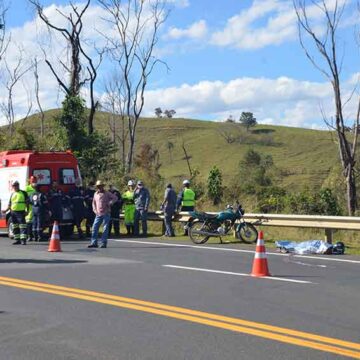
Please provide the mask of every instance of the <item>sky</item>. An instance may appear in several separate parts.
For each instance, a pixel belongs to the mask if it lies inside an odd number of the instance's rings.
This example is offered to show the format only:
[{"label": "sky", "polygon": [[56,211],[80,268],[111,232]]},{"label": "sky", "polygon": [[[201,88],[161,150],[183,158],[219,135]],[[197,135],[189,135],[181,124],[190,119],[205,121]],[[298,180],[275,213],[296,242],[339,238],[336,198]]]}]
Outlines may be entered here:
[{"label": "sky", "polygon": [[[259,123],[320,129],[325,128],[323,113],[330,120],[334,111],[331,84],[307,59],[299,43],[296,18],[291,0],[232,0],[220,1],[198,0],[168,0],[171,11],[160,31],[156,54],[169,68],[159,65],[151,76],[145,95],[144,116],[153,116],[155,108],[174,109],[177,117],[222,121],[231,116],[237,120],[243,111],[253,112]],[[58,88],[56,81],[43,60],[43,54],[38,45],[39,41],[43,41],[46,31],[27,0],[11,0],[6,18],[7,32],[11,34],[11,45],[5,57],[10,68],[16,66],[19,56],[19,51],[23,53],[24,66],[36,56],[39,61],[40,96],[44,109],[59,107],[64,96]],[[357,85],[359,78],[359,51],[355,38],[360,17],[354,0],[338,0],[345,8],[338,34],[339,51],[342,59],[342,79],[344,100],[347,104],[345,114],[350,123],[356,112]],[[32,113],[37,111],[33,93],[34,78],[31,70],[14,88],[15,115],[20,119],[27,111],[29,104],[33,102]],[[92,1],[87,17],[85,33],[88,38],[93,38],[97,46],[101,46],[100,31],[107,31],[101,11],[96,0]],[[52,20],[61,22],[57,8],[65,12],[69,0],[41,0],[46,12]],[[98,98],[103,100],[106,82],[110,75],[110,63],[105,61],[100,68],[96,91]],[[324,30],[321,14],[316,6],[310,4],[308,8],[311,21],[320,35]],[[47,54],[55,63],[64,56],[65,49],[61,40],[56,40]],[[1,63],[0,82],[5,86],[8,76]],[[0,89],[0,103],[6,101],[7,93],[3,85]],[[330,8],[336,0],[326,0]],[[5,123],[4,116],[0,113],[0,122]]]}]

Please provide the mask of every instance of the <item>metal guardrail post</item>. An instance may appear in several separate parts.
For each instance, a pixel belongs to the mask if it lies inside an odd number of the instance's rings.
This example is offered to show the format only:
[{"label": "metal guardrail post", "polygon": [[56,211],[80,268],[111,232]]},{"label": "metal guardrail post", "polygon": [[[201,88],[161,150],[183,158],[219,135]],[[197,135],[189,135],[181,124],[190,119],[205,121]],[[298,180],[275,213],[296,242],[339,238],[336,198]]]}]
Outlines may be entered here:
[{"label": "metal guardrail post", "polygon": [[326,228],[325,231],[325,241],[330,244],[332,244],[333,240],[333,229]]}]

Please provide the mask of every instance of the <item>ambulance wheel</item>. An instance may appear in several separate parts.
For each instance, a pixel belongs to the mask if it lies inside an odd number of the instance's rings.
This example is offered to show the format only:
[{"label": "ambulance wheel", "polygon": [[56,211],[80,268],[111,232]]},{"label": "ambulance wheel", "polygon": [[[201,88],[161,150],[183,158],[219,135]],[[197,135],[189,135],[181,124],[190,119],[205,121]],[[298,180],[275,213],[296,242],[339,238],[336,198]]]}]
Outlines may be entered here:
[{"label": "ambulance wheel", "polygon": [[8,222],[8,236],[11,240],[14,237],[13,232],[13,224],[11,218],[10,218]]}]

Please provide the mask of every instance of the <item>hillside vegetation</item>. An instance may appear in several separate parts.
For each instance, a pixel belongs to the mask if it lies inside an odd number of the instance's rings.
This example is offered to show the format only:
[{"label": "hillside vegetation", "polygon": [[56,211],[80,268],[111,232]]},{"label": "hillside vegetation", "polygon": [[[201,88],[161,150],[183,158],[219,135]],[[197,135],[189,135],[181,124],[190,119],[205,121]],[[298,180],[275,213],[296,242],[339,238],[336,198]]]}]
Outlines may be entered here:
[{"label": "hillside vegetation", "polygon": [[[196,168],[199,172],[199,178],[205,181],[212,166],[216,165],[222,172],[225,185],[228,185],[230,181],[238,172],[240,162],[247,150],[252,149],[264,155],[271,155],[278,172],[277,185],[289,189],[317,188],[322,185],[338,162],[337,148],[333,140],[333,135],[327,131],[323,131],[280,126],[258,125],[247,132],[240,124],[225,123],[186,119],[145,118],[140,120],[138,129],[137,148],[142,144],[147,143],[159,151],[160,173],[166,180],[175,180],[190,176],[182,146],[183,142],[190,158],[191,168]],[[98,113],[96,119],[96,128],[103,132],[109,132],[109,123],[110,115],[106,113]],[[23,126],[32,133],[40,133],[39,117],[35,115],[26,120]],[[58,110],[51,110],[46,113],[46,134],[52,134],[53,117],[57,114]],[[169,141],[174,145],[170,151],[168,145]],[[116,124],[118,132],[120,128],[120,120]],[[4,126],[1,133],[6,134]],[[22,122],[17,122],[18,128]]]}]

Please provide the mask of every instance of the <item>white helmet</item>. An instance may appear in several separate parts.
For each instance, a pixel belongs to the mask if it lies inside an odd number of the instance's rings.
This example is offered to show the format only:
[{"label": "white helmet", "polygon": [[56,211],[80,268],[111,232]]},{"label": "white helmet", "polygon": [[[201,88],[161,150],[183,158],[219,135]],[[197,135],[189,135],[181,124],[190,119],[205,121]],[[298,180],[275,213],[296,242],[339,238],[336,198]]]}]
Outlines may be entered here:
[{"label": "white helmet", "polygon": [[127,185],[130,186],[134,186],[135,184],[133,180],[129,180]]},{"label": "white helmet", "polygon": [[190,185],[190,181],[188,180],[184,180],[183,183],[183,185]]}]

